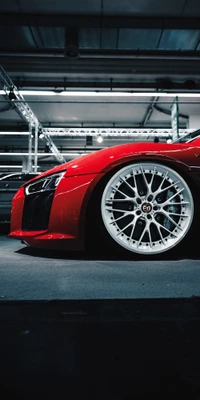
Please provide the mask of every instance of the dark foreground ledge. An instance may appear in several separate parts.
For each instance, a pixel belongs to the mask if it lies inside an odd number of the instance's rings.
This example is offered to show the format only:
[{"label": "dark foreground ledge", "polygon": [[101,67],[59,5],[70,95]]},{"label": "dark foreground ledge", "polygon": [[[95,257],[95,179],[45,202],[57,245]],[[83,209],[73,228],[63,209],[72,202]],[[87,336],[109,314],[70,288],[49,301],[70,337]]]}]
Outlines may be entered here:
[{"label": "dark foreground ledge", "polygon": [[157,399],[176,398],[181,395],[185,398],[200,399],[200,297],[188,299],[105,300],[49,301],[0,301],[0,398],[25,399],[47,398],[66,399],[92,399],[96,400],[148,398],[152,394]]}]

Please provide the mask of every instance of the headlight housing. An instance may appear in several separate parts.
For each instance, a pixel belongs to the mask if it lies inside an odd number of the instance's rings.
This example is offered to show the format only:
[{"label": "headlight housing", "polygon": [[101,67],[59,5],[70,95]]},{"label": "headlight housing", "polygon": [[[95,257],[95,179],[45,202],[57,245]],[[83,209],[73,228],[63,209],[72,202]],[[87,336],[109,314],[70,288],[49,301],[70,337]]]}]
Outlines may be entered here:
[{"label": "headlight housing", "polygon": [[45,177],[31,183],[26,186],[25,187],[25,192],[26,196],[41,192],[50,191],[54,191],[58,185],[60,181],[66,172],[67,171],[63,171],[61,172],[46,176]]}]

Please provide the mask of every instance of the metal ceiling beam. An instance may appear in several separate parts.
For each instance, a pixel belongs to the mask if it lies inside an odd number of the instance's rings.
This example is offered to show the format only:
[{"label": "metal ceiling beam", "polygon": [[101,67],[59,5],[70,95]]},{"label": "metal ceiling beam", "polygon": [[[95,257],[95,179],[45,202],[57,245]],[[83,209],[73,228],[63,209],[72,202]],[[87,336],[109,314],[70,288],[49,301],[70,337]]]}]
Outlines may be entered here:
[{"label": "metal ceiling beam", "polygon": [[66,59],[65,57],[47,56],[27,56],[20,53],[11,53],[7,56],[0,54],[0,62],[9,73],[15,73],[19,76],[24,73],[34,73],[34,77],[41,73],[50,74],[50,78],[57,76],[63,78],[63,76],[68,78],[71,76],[75,78],[79,77],[84,78],[99,78],[103,77],[114,78],[116,74],[122,78],[125,74],[127,79],[130,77],[135,79],[137,75],[141,76],[144,74],[150,76],[156,74],[157,78],[165,75],[169,77],[173,75],[179,76],[183,75],[200,76],[200,52],[190,53],[179,52],[167,54],[166,52],[158,53],[152,52],[142,53],[132,52],[131,56],[123,55],[113,56],[94,53],[84,58],[80,55],[79,59]]},{"label": "metal ceiling beam", "polygon": [[[67,127],[69,128],[61,127],[50,127],[48,128],[43,128],[43,133],[49,136],[62,137],[68,138],[79,137],[84,137],[88,135],[92,136],[96,136],[101,135],[104,137],[118,137],[122,138],[128,136],[144,136],[146,135],[151,137],[156,135],[161,137],[173,134],[171,128],[125,128],[127,127],[121,128],[94,128],[96,127],[90,128],[76,128],[78,127],[73,128]],[[22,133],[21,131],[18,132],[9,130],[11,131],[6,131],[0,132],[0,136],[1,135],[17,136],[21,138],[29,133],[27,132]],[[180,129],[180,134],[184,135],[191,132],[196,129]]]},{"label": "metal ceiling beam", "polygon": [[155,96],[152,100],[152,102],[148,108],[146,112],[143,120],[141,124],[141,126],[145,126],[148,121],[149,121],[151,117],[156,104],[159,98],[158,95],[156,98]]},{"label": "metal ceiling beam", "polygon": [[[93,80],[93,81],[80,80],[76,81],[72,80],[53,80],[55,79],[49,80],[38,80],[36,79],[34,80],[17,77],[19,78],[13,80],[16,86],[20,89],[33,88],[40,88],[44,89],[45,88],[54,90],[58,92],[61,90],[76,89],[85,89],[83,90],[91,89],[95,90],[106,89],[111,89],[111,87],[116,90],[147,89],[178,90],[200,90],[200,83],[193,79],[187,80],[189,79],[184,80],[181,82],[177,82],[176,79],[168,81],[165,79],[155,79],[151,81],[143,81],[138,79],[133,81],[129,80],[124,82],[117,79],[113,80],[111,85],[111,80],[108,79],[104,81]],[[170,83],[172,85],[169,87]]]},{"label": "metal ceiling beam", "polygon": [[[15,106],[18,113],[31,127],[34,126],[35,130],[35,163],[34,167],[37,172],[37,153],[38,133],[43,133],[43,137],[45,138],[48,144],[50,149],[58,162],[62,164],[65,162],[65,158],[63,156],[59,151],[53,142],[53,140],[47,136],[43,132],[43,127],[30,107],[11,79],[7,74],[2,66],[0,64],[0,79],[3,83],[3,88],[5,92],[5,95],[8,101],[12,102]],[[31,136],[31,131],[30,134]]]},{"label": "metal ceiling beam", "polygon": [[48,147],[55,157],[58,162],[61,163],[61,164],[66,162],[65,158],[64,157],[60,152],[50,136],[49,136],[47,132],[46,133],[43,127],[43,130],[42,135],[48,146]]},{"label": "metal ceiling beam", "polygon": [[[0,64],[0,79],[3,83],[3,88],[5,92],[5,95],[8,101],[12,102],[15,106],[18,113],[22,118],[24,120],[29,124],[32,125],[38,124],[39,126],[39,122],[36,116],[26,102],[23,96],[22,96],[13,82],[7,74],[2,66]],[[42,130],[42,125],[41,128]]]},{"label": "metal ceiling beam", "polygon": [[[44,128],[44,132],[49,135],[55,136],[76,137],[85,137],[86,135],[95,136],[100,135],[104,137],[118,137],[122,138],[126,136],[130,136],[135,137],[139,136],[142,137],[147,136],[151,137],[157,136],[162,137],[166,137],[172,135],[172,128],[155,129],[157,128],[62,128],[56,127],[54,128]],[[184,135],[190,132],[194,131],[194,129],[180,129],[179,131],[180,135]]]},{"label": "metal ceiling beam", "polygon": [[10,13],[0,13],[0,24],[3,26],[32,26],[51,27],[96,28],[114,28],[137,29],[178,29],[180,30],[185,29],[190,30],[199,29],[200,23],[200,17],[159,17],[150,16],[152,17],[136,16],[114,16],[90,15],[58,15],[46,14]]},{"label": "metal ceiling beam", "polygon": [[[136,60],[141,60],[145,59],[152,60],[166,60],[166,58],[170,60],[195,60],[199,61],[200,57],[200,50],[158,50],[124,49],[112,49],[114,48],[106,49],[99,48],[97,49],[86,49],[80,48],[79,50],[80,56],[83,61],[88,58],[108,59],[121,60],[125,59]],[[64,48],[55,49],[47,48],[43,48],[45,47],[34,49],[30,48],[26,50],[18,48],[18,49],[14,51],[8,47],[7,49],[0,50],[0,57],[14,57],[17,62],[16,57],[33,58],[40,58],[42,63],[42,60],[48,58],[48,60],[61,58],[66,61],[65,53]],[[74,62],[74,57],[68,57],[67,60],[68,63]]]}]

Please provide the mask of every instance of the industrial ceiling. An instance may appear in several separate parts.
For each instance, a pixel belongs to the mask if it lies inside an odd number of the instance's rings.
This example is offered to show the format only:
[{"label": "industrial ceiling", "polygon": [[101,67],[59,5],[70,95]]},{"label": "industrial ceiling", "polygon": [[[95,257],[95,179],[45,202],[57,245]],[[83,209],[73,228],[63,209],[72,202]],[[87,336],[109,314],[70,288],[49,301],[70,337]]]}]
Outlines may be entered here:
[{"label": "industrial ceiling", "polygon": [[[190,115],[198,115],[200,107],[199,98],[190,98],[189,94],[193,93],[198,94],[200,90],[200,3],[196,0],[123,0],[75,0],[71,1],[61,0],[54,1],[50,0],[0,0],[0,64],[18,90],[51,91],[49,95],[45,94],[23,95],[25,100],[44,128],[62,128],[79,132],[84,129],[135,129],[142,132],[146,130],[171,129],[171,106],[176,93],[188,94],[188,97],[179,97],[180,128],[187,128]],[[22,133],[11,137],[0,135],[0,153],[26,151],[27,139],[21,134],[29,129],[26,119],[16,111],[16,105],[3,93],[0,97],[0,131],[14,131]],[[60,151],[84,151],[99,148],[96,142],[89,145],[85,138],[70,135],[68,131],[67,135],[57,136],[53,139]],[[111,145],[123,140],[123,134],[118,137],[101,145]],[[70,91],[82,91],[82,95],[59,95]],[[44,151],[46,144],[39,140],[39,150]],[[0,79],[0,89],[5,91],[5,80]],[[1,164],[11,159],[0,155]],[[85,96],[84,91],[91,91],[90,96]],[[104,92],[112,92],[112,97],[108,97]],[[124,96],[116,96],[116,92],[123,92]],[[124,139],[128,139],[127,130]],[[141,96],[141,92],[148,95]]]}]

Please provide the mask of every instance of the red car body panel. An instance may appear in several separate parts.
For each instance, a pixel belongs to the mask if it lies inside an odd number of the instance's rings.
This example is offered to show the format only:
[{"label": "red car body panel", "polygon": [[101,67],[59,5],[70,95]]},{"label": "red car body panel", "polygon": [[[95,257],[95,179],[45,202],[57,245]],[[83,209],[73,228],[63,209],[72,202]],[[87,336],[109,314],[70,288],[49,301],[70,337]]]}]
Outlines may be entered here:
[{"label": "red car body panel", "polygon": [[84,250],[84,228],[86,221],[86,214],[91,194],[102,176],[113,169],[127,163],[141,161],[153,161],[163,163],[187,175],[196,185],[200,186],[200,137],[190,143],[165,144],[159,143],[147,143],[127,144],[108,148],[79,158],[56,167],[43,173],[37,178],[32,179],[29,183],[58,172],[65,171],[66,172],[56,188],[51,209],[48,226],[48,230],[30,231],[22,231],[22,220],[25,197],[24,187],[20,188],[13,199],[11,218],[11,230],[10,237],[23,240],[31,246],[52,249],[75,250]]},{"label": "red car body panel", "polygon": [[20,239],[25,241],[31,246],[57,248],[76,248],[83,249],[83,238],[80,237],[79,232],[79,225],[81,209],[85,195],[89,186],[95,177],[95,174],[89,174],[72,177],[67,177],[62,179],[55,193],[49,220],[48,230],[26,232],[21,230],[23,208],[25,196],[23,187],[19,190],[13,200],[11,219],[11,230],[10,237],[20,238]]}]

